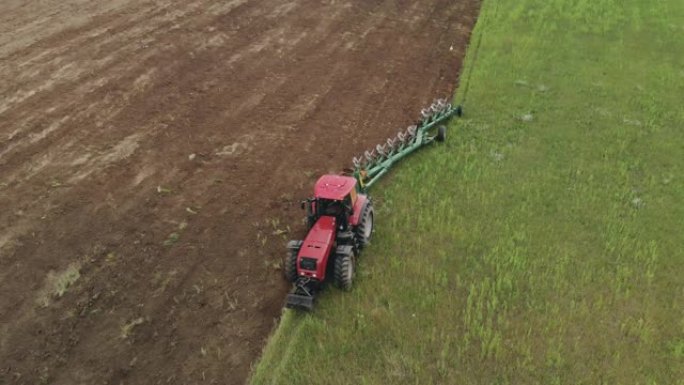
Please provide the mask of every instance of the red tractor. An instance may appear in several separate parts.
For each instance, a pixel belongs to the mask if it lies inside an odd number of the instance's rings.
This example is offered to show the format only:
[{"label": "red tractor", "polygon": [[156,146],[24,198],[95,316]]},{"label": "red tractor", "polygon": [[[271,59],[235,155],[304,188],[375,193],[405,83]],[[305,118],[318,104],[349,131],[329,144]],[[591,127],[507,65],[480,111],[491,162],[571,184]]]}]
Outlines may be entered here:
[{"label": "red tractor", "polygon": [[371,199],[360,191],[355,177],[336,175],[324,175],[316,182],[313,197],[302,202],[302,206],[307,212],[308,233],[303,241],[290,241],[287,246],[288,252],[284,268],[285,277],[296,285],[293,292],[288,295],[286,306],[310,310],[313,306],[314,296],[326,279],[332,276],[332,282],[338,287],[345,290],[351,289],[355,273],[356,259],[361,249],[369,243],[372,235],[374,214]]},{"label": "red tractor", "polygon": [[453,106],[444,99],[435,101],[429,108],[422,109],[420,120],[391,139],[353,160],[354,169],[349,170],[348,175],[324,175],[316,183],[313,197],[302,202],[302,207],[307,213],[308,233],[303,241],[290,241],[287,246],[288,252],[284,268],[285,277],[295,286],[287,298],[286,307],[312,310],[316,293],[327,279],[346,291],[351,288],[354,278],[357,258],[360,252],[369,242],[373,233],[374,214],[371,200],[366,193],[394,164],[415,151],[431,143],[445,141],[447,128],[443,124],[453,116],[462,116],[461,106]]}]

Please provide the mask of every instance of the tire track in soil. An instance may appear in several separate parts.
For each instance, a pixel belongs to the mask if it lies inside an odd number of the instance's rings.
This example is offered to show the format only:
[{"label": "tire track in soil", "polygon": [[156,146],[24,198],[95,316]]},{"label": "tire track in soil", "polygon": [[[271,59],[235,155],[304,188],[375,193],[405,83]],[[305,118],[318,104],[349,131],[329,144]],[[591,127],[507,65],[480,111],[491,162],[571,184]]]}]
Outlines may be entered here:
[{"label": "tire track in soil", "polygon": [[[297,204],[321,173],[338,170],[350,163],[350,158],[407,125],[427,102],[453,91],[466,43],[480,4],[475,1],[430,0],[420,4],[406,1],[170,1],[117,2],[102,10],[83,0],[26,5],[10,2],[0,5],[1,20],[11,20],[15,39],[0,39],[0,103],[8,107],[0,113],[0,207],[8,207],[0,215],[0,383],[243,383],[279,313],[287,287],[277,267],[286,239],[273,233],[291,226],[286,238],[303,236],[302,216]],[[46,307],[35,304],[49,273],[62,271],[72,263],[80,264],[80,279]]]}]

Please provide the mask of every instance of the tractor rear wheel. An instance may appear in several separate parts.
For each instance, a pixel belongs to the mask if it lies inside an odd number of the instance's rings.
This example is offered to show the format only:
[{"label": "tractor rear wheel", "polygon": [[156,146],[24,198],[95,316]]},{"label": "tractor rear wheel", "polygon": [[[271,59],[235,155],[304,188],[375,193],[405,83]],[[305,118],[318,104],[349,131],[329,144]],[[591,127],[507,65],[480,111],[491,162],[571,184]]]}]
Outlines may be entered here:
[{"label": "tractor rear wheel", "polygon": [[358,249],[362,249],[369,244],[372,237],[373,228],[374,224],[374,211],[372,206],[372,202],[369,200],[367,204],[364,207],[360,219],[359,223],[356,227],[355,232],[357,240]]},{"label": "tractor rear wheel", "polygon": [[343,290],[349,291],[352,287],[353,280],[355,273],[355,258],[353,253],[350,249],[348,252],[336,254],[334,265],[334,282],[337,287]]}]

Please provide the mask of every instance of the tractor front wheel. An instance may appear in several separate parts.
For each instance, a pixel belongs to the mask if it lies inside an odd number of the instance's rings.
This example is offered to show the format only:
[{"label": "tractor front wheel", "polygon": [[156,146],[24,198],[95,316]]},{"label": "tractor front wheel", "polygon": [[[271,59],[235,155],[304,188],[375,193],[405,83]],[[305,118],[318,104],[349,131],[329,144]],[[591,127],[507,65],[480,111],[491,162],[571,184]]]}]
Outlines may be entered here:
[{"label": "tractor front wheel", "polygon": [[374,224],[374,211],[372,206],[372,202],[369,200],[367,204],[364,206],[359,223],[355,230],[357,240],[358,248],[362,249],[369,244],[372,237],[373,228]]},{"label": "tractor front wheel", "polygon": [[295,282],[297,279],[297,258],[302,241],[291,241],[288,245],[288,249],[286,257],[284,263],[283,271],[286,279],[290,282]]},{"label": "tractor front wheel", "polygon": [[347,291],[351,290],[355,271],[355,260],[353,252],[350,249],[350,251],[336,255],[334,265],[334,283],[339,288]]}]

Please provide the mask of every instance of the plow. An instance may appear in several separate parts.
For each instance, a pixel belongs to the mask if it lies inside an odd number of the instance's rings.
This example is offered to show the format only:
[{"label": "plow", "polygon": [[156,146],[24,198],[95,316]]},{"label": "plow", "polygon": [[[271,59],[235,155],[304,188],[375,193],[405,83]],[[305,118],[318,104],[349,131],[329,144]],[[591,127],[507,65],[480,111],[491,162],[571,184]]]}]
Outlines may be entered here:
[{"label": "plow", "polygon": [[[399,132],[395,138],[389,138],[385,143],[377,145],[373,150],[367,151],[360,157],[354,157],[352,161],[354,166],[352,174],[358,181],[361,189],[365,191],[378,181],[395,163],[416,150],[435,141],[444,141],[446,137],[446,128],[445,124],[452,116],[462,116],[462,106],[453,107],[443,99],[438,99],[432,103],[430,107],[422,109],[420,119],[414,124]],[[436,132],[432,137],[430,133],[434,128]]]},{"label": "plow", "polygon": [[303,240],[292,240],[287,245],[287,253],[283,269],[286,279],[294,285],[287,297],[285,307],[306,310],[313,310],[317,294],[329,280],[341,290],[351,290],[356,271],[356,261],[363,249],[370,243],[374,227],[374,208],[368,190],[398,162],[410,154],[435,142],[443,142],[446,138],[447,132],[446,123],[453,117],[462,115],[462,106],[453,106],[444,99],[437,99],[428,107],[421,110],[419,119],[393,137],[352,159],[353,167],[338,175],[331,174],[321,176],[314,185],[314,196],[301,202],[301,206],[306,212],[308,233]]}]

